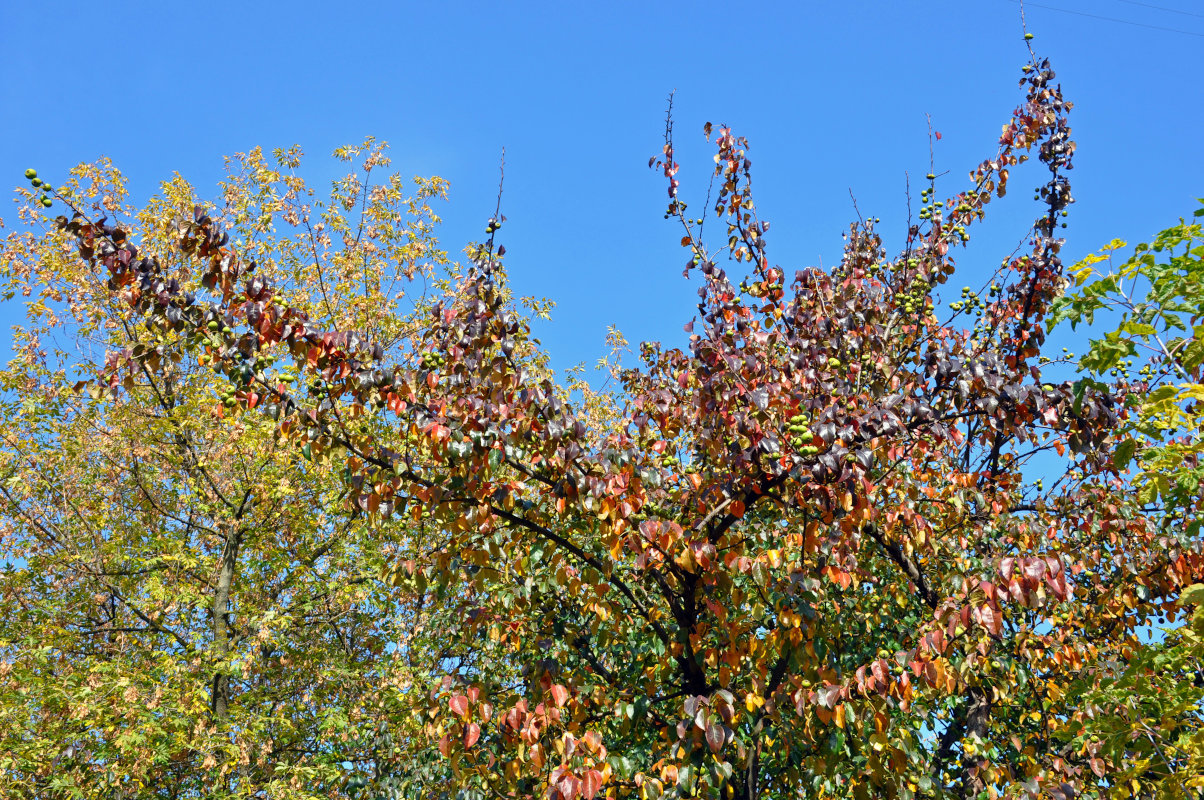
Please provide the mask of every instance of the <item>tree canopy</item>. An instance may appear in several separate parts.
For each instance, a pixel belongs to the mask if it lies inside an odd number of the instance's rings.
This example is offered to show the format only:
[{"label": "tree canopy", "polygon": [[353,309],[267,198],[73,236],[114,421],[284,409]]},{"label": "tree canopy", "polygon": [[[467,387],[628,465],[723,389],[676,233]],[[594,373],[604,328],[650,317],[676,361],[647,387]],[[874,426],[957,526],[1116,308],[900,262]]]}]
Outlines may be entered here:
[{"label": "tree canopy", "polygon": [[[671,123],[657,158],[699,303],[683,347],[641,343],[635,368],[607,358],[613,388],[555,376],[529,325],[548,305],[509,290],[500,206],[463,266],[450,262],[433,238],[442,181],[384,176],[388,156],[374,141],[336,153],[355,167],[320,203],[300,178],[297,150],[238,156],[215,204],[178,179],[142,209],[125,206],[122,176],[107,164],[82,166],[52,187],[36,179],[1,258],[9,291],[31,298],[19,356],[4,373],[2,588],[10,612],[0,622],[0,775],[15,796],[244,797],[684,798],[1189,796],[1200,789],[1200,645],[1204,555],[1187,482],[1133,498],[1130,460],[1158,469],[1156,392],[1124,376],[1063,377],[1071,365],[1043,354],[1052,320],[1091,312],[1093,300],[1067,299],[1059,230],[1072,202],[1070,108],[1046,60],[1024,66],[1020,100],[993,150],[961,183],[929,173],[900,250],[890,256],[872,217],[850,225],[839,265],[788,272],[768,259],[769,226],[754,204],[748,143],[726,127],[704,126],[717,164],[705,201],[680,187]],[[974,229],[1028,161],[1046,173],[1026,251],[968,269],[958,264]],[[1168,345],[1164,358],[1199,372],[1189,346]],[[976,284],[948,303],[949,281],[967,270]],[[1174,633],[1152,642],[1148,627],[1169,619]]]}]

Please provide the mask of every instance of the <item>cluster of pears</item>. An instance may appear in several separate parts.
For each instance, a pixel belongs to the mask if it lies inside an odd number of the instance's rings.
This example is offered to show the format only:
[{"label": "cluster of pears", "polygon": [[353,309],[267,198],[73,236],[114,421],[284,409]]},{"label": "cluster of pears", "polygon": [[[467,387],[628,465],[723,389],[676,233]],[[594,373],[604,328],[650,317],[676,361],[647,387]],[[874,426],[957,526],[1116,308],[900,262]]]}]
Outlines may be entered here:
[{"label": "cluster of pears", "polygon": [[38,176],[36,170],[31,168],[26,170],[24,174],[34,188],[40,191],[39,201],[42,206],[48,208],[54,204],[50,195],[54,188],[49,184],[42,181]]},{"label": "cluster of pears", "polygon": [[422,354],[420,365],[422,369],[429,371],[433,371],[446,364],[446,357],[440,353],[432,351],[427,351]]},{"label": "cluster of pears", "polygon": [[905,313],[912,314],[918,311],[926,311],[931,301],[928,297],[928,286],[925,281],[916,279],[906,291],[897,296],[897,301]]},{"label": "cluster of pears", "polygon": [[971,312],[983,309],[985,308],[985,304],[977,293],[973,291],[970,287],[966,286],[961,289],[961,300],[953,302],[949,304],[950,309],[956,312],[964,310]]},{"label": "cluster of pears", "polygon": [[219,396],[223,405],[229,408],[235,406],[238,402],[238,391],[232,384],[222,389]]},{"label": "cluster of pears", "polygon": [[812,443],[816,437],[810,428],[808,416],[804,413],[798,413],[789,418],[788,432],[792,434],[791,440],[796,452],[803,456],[814,456],[820,452],[820,448]]},{"label": "cluster of pears", "polygon": [[[930,187],[922,190],[921,195],[922,207],[918,217],[922,220],[931,220],[934,216],[940,214],[939,209],[943,208],[943,201],[934,201],[934,189]],[[930,179],[935,177],[930,174]]]}]

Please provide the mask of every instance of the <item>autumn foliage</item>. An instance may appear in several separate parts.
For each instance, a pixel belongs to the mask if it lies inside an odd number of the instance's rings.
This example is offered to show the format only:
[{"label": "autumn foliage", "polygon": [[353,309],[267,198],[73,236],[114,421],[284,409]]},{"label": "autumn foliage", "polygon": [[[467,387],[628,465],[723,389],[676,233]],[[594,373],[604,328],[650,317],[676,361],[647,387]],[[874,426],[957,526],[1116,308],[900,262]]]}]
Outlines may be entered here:
[{"label": "autumn foliage", "polygon": [[[464,269],[445,263],[430,238],[432,181],[406,201],[400,181],[348,179],[321,217],[292,173],[296,154],[244,162],[222,205],[205,206],[179,185],[148,209],[124,213],[110,192],[115,176],[85,167],[51,193],[56,220],[29,205],[26,219],[40,234],[10,236],[3,259],[12,286],[33,287],[47,315],[62,305],[107,351],[71,392],[30,333],[26,384],[10,369],[7,390],[50,404],[33,443],[6,431],[7,514],[3,543],[48,577],[4,580],[7,598],[45,607],[44,592],[118,581],[71,554],[104,550],[92,537],[135,537],[131,507],[159,525],[143,557],[192,587],[191,606],[160,588],[156,613],[113,602],[106,650],[82,667],[29,645],[32,627],[55,617],[61,641],[103,652],[75,628],[84,602],[0,624],[6,718],[35,737],[54,731],[78,749],[46,758],[14,745],[0,772],[28,797],[65,775],[87,795],[110,773],[130,796],[176,796],[181,787],[213,796],[435,796],[579,798],[1020,797],[1187,792],[1186,757],[1163,746],[1176,729],[1198,730],[1200,691],[1188,692],[1146,732],[1148,714],[1116,703],[1122,681],[1191,681],[1189,657],[1171,669],[1153,663],[1140,629],[1156,618],[1185,621],[1204,567],[1199,536],[1177,536],[1154,507],[1137,506],[1113,450],[1133,396],[1128,381],[1046,379],[1043,352],[1051,306],[1066,290],[1058,230],[1071,203],[1069,107],[1046,61],[1024,67],[1021,98],[993,153],[952,189],[931,175],[897,255],[889,255],[872,219],[850,225],[839,266],[790,272],[768,259],[769,228],[753,202],[748,144],[727,128],[705,128],[716,149],[715,196],[693,215],[679,180],[671,127],[655,164],[668,182],[668,202],[700,300],[684,349],[642,343],[638,368],[611,367],[622,389],[605,395],[581,381],[556,382],[529,328],[530,310],[509,291],[498,215]],[[949,307],[941,298],[974,229],[1028,160],[1047,173],[1026,252],[973,274],[982,289]],[[166,730],[168,717],[77,698],[50,703],[50,675],[67,668],[85,685],[104,669],[126,675],[135,708],[163,679],[136,686],[151,650],[178,703],[191,696],[187,730]],[[281,650],[309,660],[327,695],[300,688],[307,673],[282,667]],[[45,446],[65,439],[76,452],[47,480]],[[168,747],[114,745],[149,724]],[[121,573],[133,598],[159,571]],[[24,713],[13,710],[32,685],[40,701]],[[69,539],[74,544],[41,560],[38,548]],[[98,486],[77,511],[65,496]],[[368,175],[385,156],[364,150]]]}]

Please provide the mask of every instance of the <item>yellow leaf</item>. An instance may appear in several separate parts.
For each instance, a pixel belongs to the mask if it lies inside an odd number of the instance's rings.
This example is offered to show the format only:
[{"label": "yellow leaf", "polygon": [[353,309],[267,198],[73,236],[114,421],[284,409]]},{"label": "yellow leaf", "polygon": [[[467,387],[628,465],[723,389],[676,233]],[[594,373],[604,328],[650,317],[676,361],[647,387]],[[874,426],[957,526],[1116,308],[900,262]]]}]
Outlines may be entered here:
[{"label": "yellow leaf", "polygon": [[1180,595],[1179,602],[1180,606],[1187,605],[1204,605],[1204,583],[1196,583],[1185,588]]}]

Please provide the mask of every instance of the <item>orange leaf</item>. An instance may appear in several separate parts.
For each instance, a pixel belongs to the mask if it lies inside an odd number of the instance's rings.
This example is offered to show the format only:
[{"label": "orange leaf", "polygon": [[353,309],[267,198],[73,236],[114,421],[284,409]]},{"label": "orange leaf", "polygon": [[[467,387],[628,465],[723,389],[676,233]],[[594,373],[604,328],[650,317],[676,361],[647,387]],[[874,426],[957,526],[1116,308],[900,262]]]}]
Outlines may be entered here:
[{"label": "orange leaf", "polygon": [[470,748],[479,740],[481,731],[479,724],[475,723],[469,723],[465,728],[463,741],[466,748]]},{"label": "orange leaf", "polygon": [[555,684],[550,689],[555,704],[559,707],[563,707],[569,696],[569,692],[563,685]]}]

